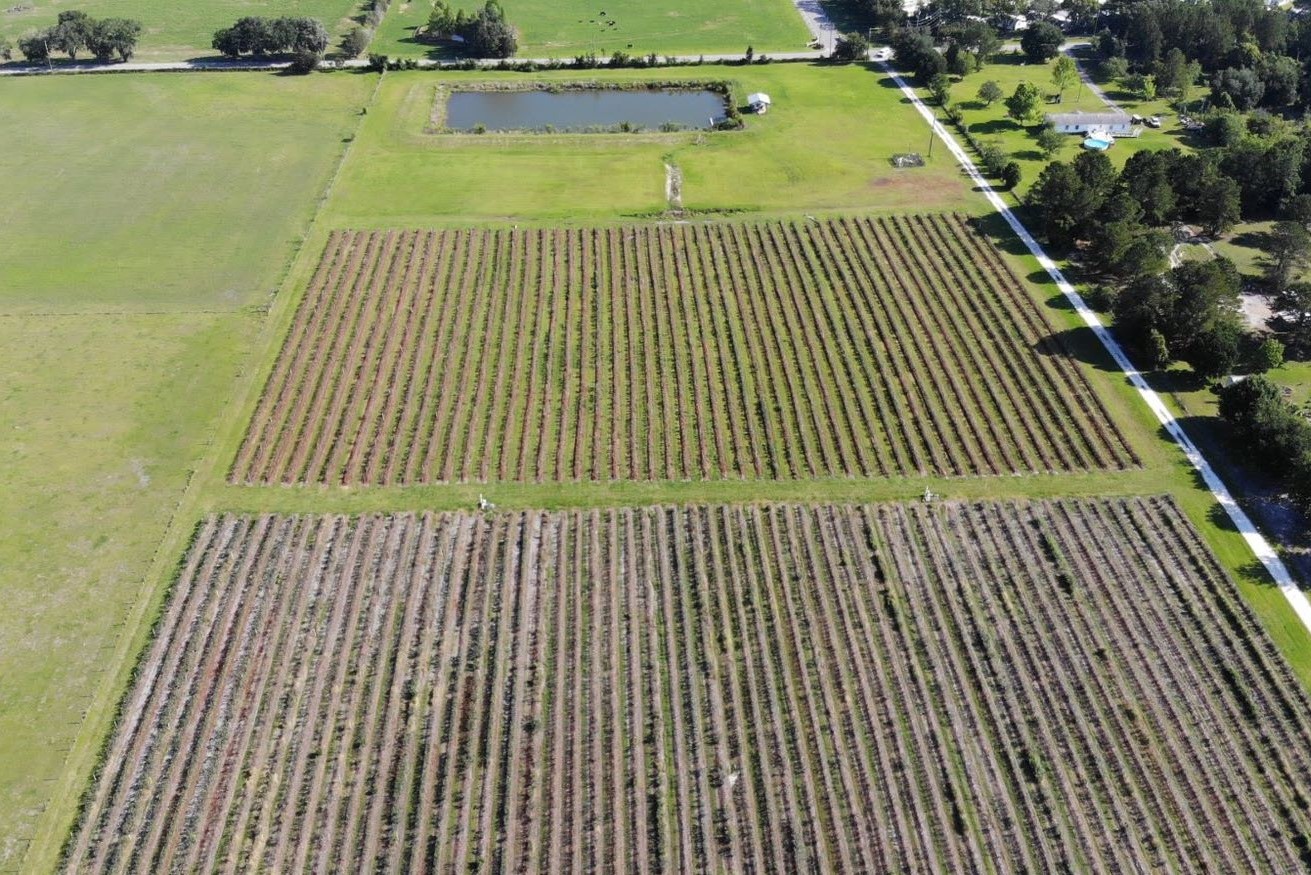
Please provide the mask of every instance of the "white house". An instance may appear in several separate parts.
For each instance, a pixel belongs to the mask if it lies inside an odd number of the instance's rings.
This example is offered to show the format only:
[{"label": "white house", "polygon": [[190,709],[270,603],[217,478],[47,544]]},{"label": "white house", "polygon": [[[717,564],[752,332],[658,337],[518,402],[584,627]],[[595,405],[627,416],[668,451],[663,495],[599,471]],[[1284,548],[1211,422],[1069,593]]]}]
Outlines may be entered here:
[{"label": "white house", "polygon": [[766,112],[772,103],[770,96],[766,93],[758,92],[748,95],[747,102],[750,109],[755,113],[762,114]]},{"label": "white house", "polygon": [[1059,132],[1087,134],[1095,131],[1108,133],[1112,136],[1133,136],[1135,132],[1129,114],[1114,112],[1096,112],[1077,111],[1065,113],[1052,113],[1046,115],[1046,121]]}]

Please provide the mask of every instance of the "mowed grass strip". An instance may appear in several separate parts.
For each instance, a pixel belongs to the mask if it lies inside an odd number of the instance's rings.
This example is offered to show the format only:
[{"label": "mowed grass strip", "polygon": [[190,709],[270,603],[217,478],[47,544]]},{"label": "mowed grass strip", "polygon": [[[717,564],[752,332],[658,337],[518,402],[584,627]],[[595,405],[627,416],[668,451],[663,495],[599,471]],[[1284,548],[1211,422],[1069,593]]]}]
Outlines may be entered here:
[{"label": "mowed grass strip", "polygon": [[1125,468],[1137,464],[1136,456],[992,246],[957,215],[819,221],[627,226],[587,229],[334,232],[262,397],[231,474],[235,482],[393,485],[448,482],[766,479],[888,475],[959,476]]},{"label": "mowed grass strip", "polygon": [[1300,868],[1311,823],[1300,788],[1311,761],[1311,703],[1172,499],[842,506],[769,505],[396,516],[212,517],[201,526],[132,688],[64,860],[68,871],[455,871],[796,871],[860,872],[1192,870],[1288,872]]}]

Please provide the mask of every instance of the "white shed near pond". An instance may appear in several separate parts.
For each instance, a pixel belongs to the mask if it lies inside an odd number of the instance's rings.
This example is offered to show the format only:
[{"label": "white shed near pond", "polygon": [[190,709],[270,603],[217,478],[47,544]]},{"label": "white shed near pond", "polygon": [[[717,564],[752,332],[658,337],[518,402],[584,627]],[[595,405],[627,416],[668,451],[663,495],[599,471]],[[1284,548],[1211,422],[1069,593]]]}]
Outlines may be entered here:
[{"label": "white shed near pond", "polygon": [[772,104],[772,100],[768,94],[761,92],[758,92],[748,95],[747,100],[748,105],[752,112],[759,114],[764,114]]}]

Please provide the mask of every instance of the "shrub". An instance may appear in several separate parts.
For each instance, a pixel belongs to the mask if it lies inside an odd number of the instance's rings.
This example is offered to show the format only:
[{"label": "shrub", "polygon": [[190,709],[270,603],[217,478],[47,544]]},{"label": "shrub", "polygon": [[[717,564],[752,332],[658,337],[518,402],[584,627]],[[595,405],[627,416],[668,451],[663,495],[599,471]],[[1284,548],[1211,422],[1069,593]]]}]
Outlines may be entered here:
[{"label": "shrub", "polygon": [[312,72],[317,69],[322,57],[313,51],[303,50],[294,51],[288,72],[297,75],[304,75]]},{"label": "shrub", "polygon": [[343,40],[342,47],[344,53],[347,57],[356,58],[363,54],[372,38],[372,32],[363,26],[355,26],[346,36]]}]

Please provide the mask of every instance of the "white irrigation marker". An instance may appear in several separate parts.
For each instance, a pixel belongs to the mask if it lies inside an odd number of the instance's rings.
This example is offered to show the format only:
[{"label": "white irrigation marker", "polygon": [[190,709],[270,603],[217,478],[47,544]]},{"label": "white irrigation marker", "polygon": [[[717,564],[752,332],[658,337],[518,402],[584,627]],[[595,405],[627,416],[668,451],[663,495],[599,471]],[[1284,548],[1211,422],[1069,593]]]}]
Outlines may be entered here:
[{"label": "white irrigation marker", "polygon": [[1311,633],[1311,603],[1293,580],[1287,567],[1244,510],[1156,392],[1134,366],[1122,348],[1058,267],[982,175],[970,157],[901,76],[884,63],[879,63],[925,119],[999,213],[1051,277],[1085,323],[1094,333],[1167,431],[1180,447],[1258,559],[1275,582],[1307,630]]}]

